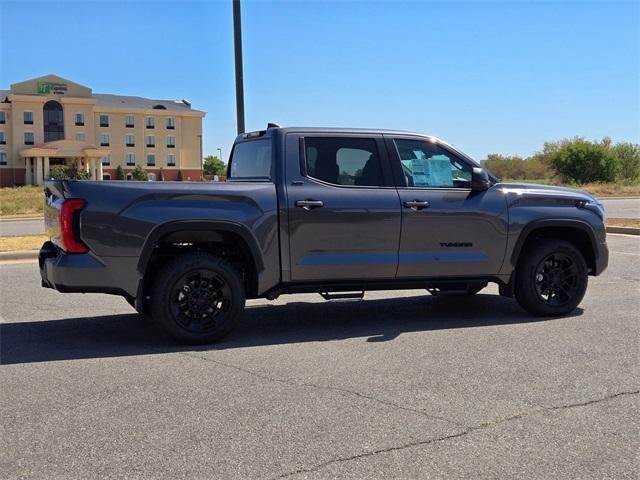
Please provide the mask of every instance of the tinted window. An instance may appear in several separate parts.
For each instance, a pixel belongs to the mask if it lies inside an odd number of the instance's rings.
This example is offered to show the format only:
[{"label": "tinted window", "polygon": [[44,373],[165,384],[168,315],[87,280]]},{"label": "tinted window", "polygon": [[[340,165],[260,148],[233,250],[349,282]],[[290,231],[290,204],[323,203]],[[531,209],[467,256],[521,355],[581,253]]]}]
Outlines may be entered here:
[{"label": "tinted window", "polygon": [[469,188],[472,175],[472,167],[467,164],[437,144],[428,141],[418,140],[406,140],[396,139],[395,143],[399,154],[406,183],[409,187],[442,188]]},{"label": "tinted window", "polygon": [[384,186],[383,177],[380,166],[380,161],[375,139],[308,137],[305,140],[305,155],[306,169],[308,176],[333,184],[352,186]]},{"label": "tinted window", "polygon": [[230,166],[229,179],[269,179],[271,176],[271,140],[263,139],[265,140],[255,140],[238,143],[235,144],[230,162]]}]

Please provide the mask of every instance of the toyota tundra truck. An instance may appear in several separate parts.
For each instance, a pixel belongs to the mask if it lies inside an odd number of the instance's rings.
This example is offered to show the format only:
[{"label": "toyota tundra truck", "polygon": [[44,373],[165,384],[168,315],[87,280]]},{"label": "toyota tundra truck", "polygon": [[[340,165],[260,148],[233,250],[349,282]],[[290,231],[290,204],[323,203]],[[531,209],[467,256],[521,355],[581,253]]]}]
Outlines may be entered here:
[{"label": "toyota tundra truck", "polygon": [[238,135],[229,158],[227,182],[48,181],[45,185],[45,224],[50,240],[43,245],[38,258],[43,286],[62,292],[97,292],[123,296],[141,315],[151,318],[179,342],[204,345],[225,337],[240,320],[246,299],[264,298],[272,300],[283,294],[318,292],[326,299],[361,298],[367,290],[424,289],[435,295],[466,296],[476,294],[491,282],[498,284],[500,295],[514,298],[528,313],[538,316],[563,316],[574,310],[584,297],[589,276],[602,274],[608,262],[603,205],[586,192],[562,187],[502,182],[462,152],[435,137],[402,131],[322,128],[283,128],[271,125],[265,130]]}]

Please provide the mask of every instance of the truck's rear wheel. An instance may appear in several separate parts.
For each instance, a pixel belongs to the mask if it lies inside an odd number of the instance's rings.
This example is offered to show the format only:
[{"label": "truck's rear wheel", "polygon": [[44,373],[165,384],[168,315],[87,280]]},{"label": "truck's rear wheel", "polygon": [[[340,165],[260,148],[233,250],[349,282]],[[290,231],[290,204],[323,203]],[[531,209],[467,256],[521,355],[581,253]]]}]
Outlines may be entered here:
[{"label": "truck's rear wheel", "polygon": [[528,251],[523,253],[516,270],[515,296],[519,304],[530,313],[541,316],[558,316],[567,314],[574,310],[584,297],[588,282],[588,272],[585,260],[580,251],[571,243],[555,239],[549,239],[541,241]]},{"label": "truck's rear wheel", "polygon": [[150,305],[153,318],[172,336],[179,341],[188,344],[207,344],[222,339],[236,326],[244,308],[245,298],[244,286],[241,276],[233,266],[223,259],[207,253],[189,253],[173,259],[160,270],[153,285]]}]

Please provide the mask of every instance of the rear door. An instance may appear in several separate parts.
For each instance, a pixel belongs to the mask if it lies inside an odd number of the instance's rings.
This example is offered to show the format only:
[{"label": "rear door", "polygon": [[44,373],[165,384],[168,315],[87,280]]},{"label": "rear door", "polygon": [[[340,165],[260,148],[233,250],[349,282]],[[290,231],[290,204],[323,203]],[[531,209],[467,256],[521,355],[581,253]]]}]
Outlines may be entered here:
[{"label": "rear door", "polygon": [[398,187],[402,208],[402,227],[397,278],[477,276],[497,274],[502,264],[506,246],[508,221],[506,200],[500,191],[493,189],[475,193],[470,189],[473,165],[446,146],[423,137],[385,137]]},{"label": "rear door", "polygon": [[395,188],[382,136],[376,135],[314,134],[290,133],[286,135],[286,179],[291,281],[332,281],[378,279],[393,279],[396,273],[400,232],[401,209],[398,194]]}]

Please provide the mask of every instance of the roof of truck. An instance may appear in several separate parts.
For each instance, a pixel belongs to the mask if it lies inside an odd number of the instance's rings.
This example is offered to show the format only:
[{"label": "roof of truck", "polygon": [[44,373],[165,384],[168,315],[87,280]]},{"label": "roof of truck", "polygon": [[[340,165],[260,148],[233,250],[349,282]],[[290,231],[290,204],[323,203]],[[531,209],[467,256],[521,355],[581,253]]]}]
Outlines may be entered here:
[{"label": "roof of truck", "polygon": [[409,131],[385,129],[359,128],[329,127],[282,127],[276,124],[269,123],[267,129],[258,131],[248,132],[238,135],[236,141],[268,135],[270,137],[269,132],[294,133],[348,133],[368,135],[375,134],[381,134],[407,136],[418,136],[426,138],[431,141],[438,142],[445,145],[468,159],[475,161],[459,149],[445,141],[435,136],[427,134]]}]

